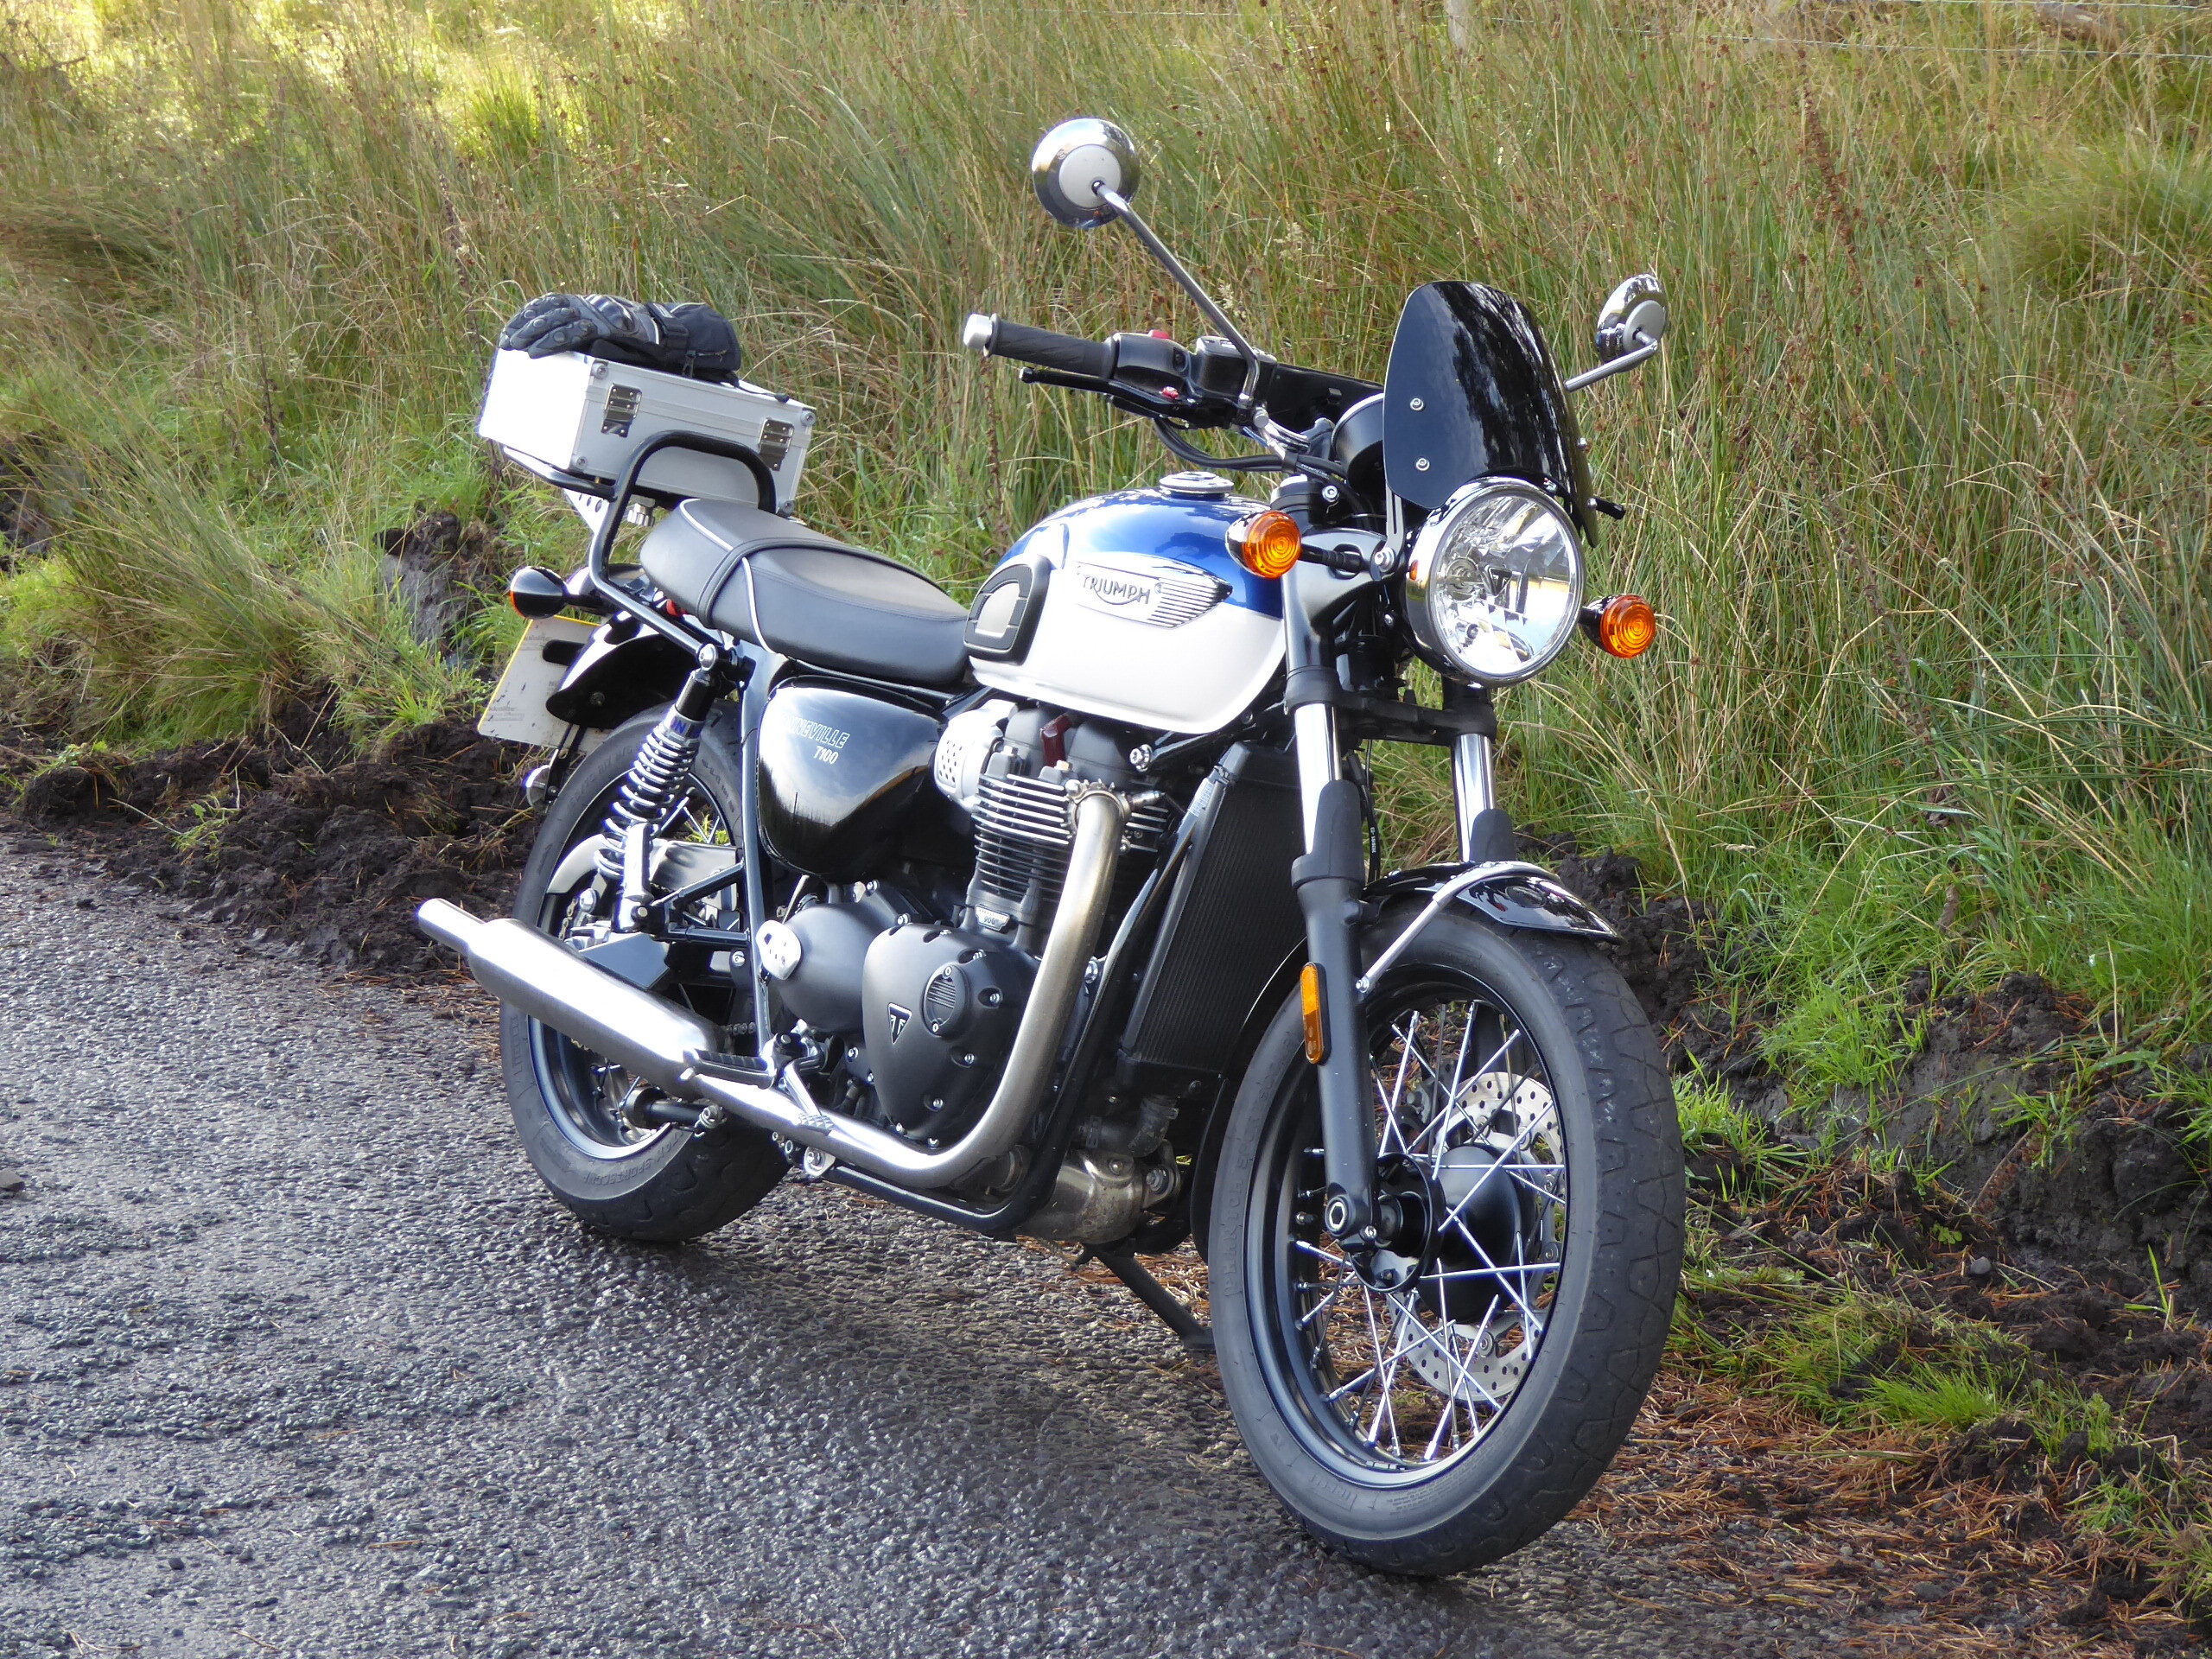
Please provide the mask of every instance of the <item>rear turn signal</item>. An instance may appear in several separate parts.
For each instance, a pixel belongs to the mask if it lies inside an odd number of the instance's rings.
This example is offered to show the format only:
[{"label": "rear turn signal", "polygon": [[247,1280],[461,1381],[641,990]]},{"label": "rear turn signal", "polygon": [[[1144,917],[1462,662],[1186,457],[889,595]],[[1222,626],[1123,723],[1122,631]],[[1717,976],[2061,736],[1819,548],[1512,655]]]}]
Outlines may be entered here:
[{"label": "rear turn signal", "polygon": [[1592,632],[1600,648],[1617,658],[1632,658],[1646,652],[1656,640],[1656,621],[1653,609],[1646,601],[1636,594],[1621,594],[1608,599],[1598,608]]},{"label": "rear turn signal", "polygon": [[1327,1058],[1328,1046],[1322,999],[1322,972],[1318,964],[1309,963],[1302,970],[1300,982],[1303,1024],[1305,1051],[1310,1063],[1319,1065]]},{"label": "rear turn signal", "polygon": [[563,582],[556,573],[542,568],[525,566],[517,571],[510,581],[506,598],[512,608],[528,620],[556,616],[570,603]]},{"label": "rear turn signal", "polygon": [[1301,533],[1296,522],[1283,512],[1268,508],[1244,522],[1230,531],[1230,545],[1240,563],[1253,574],[1265,579],[1279,579],[1296,563],[1301,553]]}]

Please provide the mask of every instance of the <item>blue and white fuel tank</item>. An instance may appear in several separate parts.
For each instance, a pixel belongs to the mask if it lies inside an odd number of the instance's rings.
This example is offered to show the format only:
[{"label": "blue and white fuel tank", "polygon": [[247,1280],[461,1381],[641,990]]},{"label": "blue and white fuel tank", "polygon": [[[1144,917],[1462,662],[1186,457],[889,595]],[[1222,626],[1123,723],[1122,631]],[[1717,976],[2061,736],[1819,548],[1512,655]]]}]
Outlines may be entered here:
[{"label": "blue and white fuel tank", "polygon": [[966,634],[975,676],[982,684],[1014,696],[1154,730],[1194,734],[1220,728],[1244,711],[1278,669],[1284,650],[1281,584],[1249,573],[1229,550],[1229,531],[1262,505],[1232,495],[1229,481],[1211,474],[1176,474],[1151,487],[1115,493],[1077,502],[1047,517],[1022,536],[976,593]]}]

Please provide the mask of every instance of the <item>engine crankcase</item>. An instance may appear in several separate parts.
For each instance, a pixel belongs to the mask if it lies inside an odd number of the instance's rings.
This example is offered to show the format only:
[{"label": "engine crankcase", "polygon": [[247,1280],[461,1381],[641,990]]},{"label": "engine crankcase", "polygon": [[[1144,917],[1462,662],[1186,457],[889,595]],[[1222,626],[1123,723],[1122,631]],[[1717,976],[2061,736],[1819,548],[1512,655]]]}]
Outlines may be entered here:
[{"label": "engine crankcase", "polygon": [[862,974],[863,1054],[881,1109],[904,1130],[935,1141],[962,1132],[990,1095],[1017,1030],[1035,969],[1027,955],[987,937],[935,925],[911,924],[880,933],[868,947]]}]

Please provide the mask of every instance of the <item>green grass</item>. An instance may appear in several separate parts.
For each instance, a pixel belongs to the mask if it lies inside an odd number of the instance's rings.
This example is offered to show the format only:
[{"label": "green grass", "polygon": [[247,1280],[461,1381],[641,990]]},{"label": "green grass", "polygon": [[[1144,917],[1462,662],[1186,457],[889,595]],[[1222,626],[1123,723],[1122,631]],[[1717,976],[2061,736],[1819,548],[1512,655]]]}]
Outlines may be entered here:
[{"label": "green grass", "polygon": [[[1986,1326],[1916,1308],[1901,1300],[1782,1268],[1724,1266],[1714,1257],[1685,1273],[1686,1303],[1674,1330],[1678,1353],[1751,1392],[1783,1398],[1837,1434],[1903,1443],[1924,1457],[1984,1426],[2052,1459],[2048,1471],[2071,1525],[2119,1554],[2142,1560],[2178,1603],[2200,1611],[2212,1594],[2212,1550],[2204,1542],[2208,1499],[2203,1469],[2187,1459],[2176,1466],[2172,1440],[2150,1438],[2106,1400],[2038,1367],[2025,1350]],[[1762,1305],[1768,1316],[1751,1329],[1703,1326],[1694,1304],[1700,1291]],[[2084,1474],[2062,1465],[2080,1452],[2102,1465]]]},{"label": "green grass", "polygon": [[[1998,7],[1999,55],[1977,8],[1899,7],[1847,24],[1872,51],[1759,45],[1766,9],[1571,0],[1529,26],[1479,13],[1468,52],[1452,50],[1439,9],[1371,0],[1184,0],[1102,11],[991,0],[576,7],[457,0],[12,1],[0,49],[0,439],[56,445],[85,481],[62,550],[0,590],[11,678],[118,741],[233,730],[325,682],[362,734],[470,708],[478,683],[415,645],[378,588],[372,537],[435,505],[493,520],[515,558],[574,559],[580,534],[542,491],[492,474],[468,434],[493,331],[523,298],[556,286],[711,299],[739,318],[753,375],[823,410],[802,512],[960,584],[1052,505],[1162,467],[1150,435],[1084,401],[1023,387],[956,346],[970,308],[1084,333],[1197,322],[1128,238],[1058,232],[1030,200],[1023,162],[1041,128],[1077,111],[1122,118],[1144,147],[1150,216],[1264,344],[1294,359],[1378,374],[1403,293],[1433,276],[1481,276],[1527,296],[1570,367],[1586,363],[1592,308],[1618,276],[1649,266],[1666,278],[1677,324],[1660,361],[1583,399],[1599,487],[1635,511],[1594,550],[1597,586],[1650,594],[1664,619],[1660,645],[1634,665],[1583,654],[1506,702],[1505,789],[1522,820],[1635,851],[1662,882],[1721,900],[1776,1025],[1771,1051],[1807,1087],[1865,1086],[1897,1058],[1896,988],[1916,965],[1953,986],[2031,968],[2083,996],[2117,1037],[2171,1054],[2212,1037],[2212,27],[2185,13],[2132,23],[2139,50],[2088,54],[2053,43],[2023,5]],[[1427,757],[1383,772],[1403,846],[1439,843],[1446,804]]]}]

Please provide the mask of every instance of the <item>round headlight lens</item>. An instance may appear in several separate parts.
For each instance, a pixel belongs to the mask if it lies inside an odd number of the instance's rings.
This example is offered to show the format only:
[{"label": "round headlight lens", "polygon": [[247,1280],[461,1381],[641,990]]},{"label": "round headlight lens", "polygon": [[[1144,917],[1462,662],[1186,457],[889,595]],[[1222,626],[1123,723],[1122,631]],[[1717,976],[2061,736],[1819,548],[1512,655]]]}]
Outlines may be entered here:
[{"label": "round headlight lens", "polygon": [[1416,639],[1441,671],[1493,685],[1519,682],[1541,671],[1560,652],[1580,620],[1584,578],[1582,553],[1573,525],[1557,502],[1535,486],[1511,480],[1489,480],[1470,484],[1426,523],[1417,537],[1407,575],[1408,610]]}]

